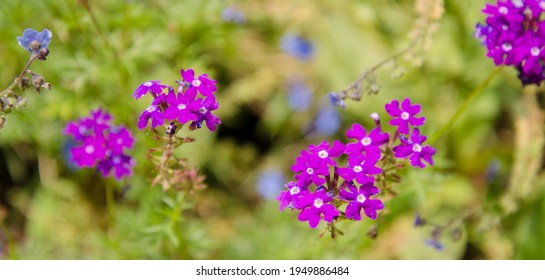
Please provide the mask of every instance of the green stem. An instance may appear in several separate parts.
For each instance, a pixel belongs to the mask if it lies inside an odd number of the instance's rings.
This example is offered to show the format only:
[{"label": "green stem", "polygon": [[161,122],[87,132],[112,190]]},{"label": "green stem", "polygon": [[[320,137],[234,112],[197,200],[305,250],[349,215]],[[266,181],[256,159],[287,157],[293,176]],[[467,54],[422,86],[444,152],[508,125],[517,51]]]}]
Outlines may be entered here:
[{"label": "green stem", "polygon": [[8,257],[10,260],[17,260],[18,258],[16,251],[16,245],[10,233],[6,227],[5,225],[0,224],[0,230],[4,233],[5,238],[6,236]]},{"label": "green stem", "polygon": [[18,85],[23,77],[34,61],[40,55],[37,53],[35,53],[31,55],[31,56],[25,67],[18,77],[17,77],[9,87],[3,90],[0,94],[0,95],[4,95],[7,92],[13,90],[14,87]]},{"label": "green stem", "polygon": [[488,76],[484,82],[474,89],[466,101],[460,106],[456,112],[446,125],[441,128],[441,129],[437,131],[430,137],[429,144],[434,144],[438,139],[449,131],[453,127],[455,123],[467,109],[471,104],[484,90],[489,84],[492,80],[495,75],[501,71],[502,67],[498,67]]},{"label": "green stem", "polygon": [[107,185],[106,188],[106,201],[107,205],[108,217],[109,226],[112,228],[115,222],[115,215],[114,211],[115,211],[114,191],[114,190],[111,185]]}]

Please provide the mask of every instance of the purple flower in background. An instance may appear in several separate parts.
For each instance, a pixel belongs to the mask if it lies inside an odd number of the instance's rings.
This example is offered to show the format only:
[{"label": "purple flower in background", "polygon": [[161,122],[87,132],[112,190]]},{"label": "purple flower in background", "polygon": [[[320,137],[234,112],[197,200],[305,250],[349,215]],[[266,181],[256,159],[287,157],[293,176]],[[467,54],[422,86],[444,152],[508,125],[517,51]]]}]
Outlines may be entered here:
[{"label": "purple flower in background", "polygon": [[132,175],[132,168],[134,165],[134,160],[129,156],[124,154],[124,150],[132,147],[134,139],[128,130],[123,126],[112,126],[110,123],[112,118],[110,114],[101,109],[99,109],[91,112],[89,117],[83,118],[75,122],[71,122],[67,123],[64,133],[73,137],[76,142],[70,145],[71,161],[68,163],[74,163],[79,167],[96,167],[105,177],[110,175],[110,170],[114,169],[114,177],[119,180],[123,177]]},{"label": "purple flower in background", "polygon": [[312,42],[307,40],[301,36],[293,33],[289,33],[284,36],[281,40],[281,48],[284,52],[297,58],[301,60],[309,60],[313,56],[314,52],[314,47]]},{"label": "purple flower in background", "polygon": [[195,79],[195,74],[193,69],[188,69],[187,71],[182,68],[180,72],[184,81],[188,83],[188,87],[187,92],[188,94],[192,94],[198,91],[203,95],[208,97],[212,97],[216,90],[216,81],[209,78],[207,74],[203,74],[196,78]]},{"label": "purple flower in background", "polygon": [[398,132],[401,134],[409,134],[409,124],[413,126],[419,126],[424,125],[425,117],[415,117],[421,110],[420,104],[411,105],[411,102],[409,98],[405,98],[401,104],[401,110],[399,107],[399,100],[393,100],[388,104],[384,105],[386,110],[390,116],[395,117],[394,119],[390,120],[389,124],[394,126],[398,126]]},{"label": "purple flower in background", "polygon": [[376,212],[384,208],[382,201],[378,199],[374,199],[370,198],[370,197],[379,193],[379,189],[374,186],[372,182],[367,182],[359,187],[359,189],[351,183],[345,184],[346,188],[341,188],[340,192],[340,196],[345,199],[349,201],[346,210],[346,217],[350,219],[361,220],[361,210],[363,209],[366,216],[374,220],[376,219]]},{"label": "purple flower in background", "polygon": [[29,28],[24,30],[22,37],[17,37],[19,45],[27,50],[31,53],[37,53],[43,49],[47,49],[50,42],[52,38],[52,33],[49,29],[44,28],[42,32],[37,32],[36,30]]},{"label": "purple flower in background", "polygon": [[298,217],[299,221],[308,221],[310,228],[316,228],[321,220],[323,214],[323,220],[327,222],[332,222],[333,219],[337,217],[340,213],[333,205],[329,203],[333,200],[333,194],[325,190],[325,188],[318,188],[315,193],[310,193],[306,196],[300,198],[298,203],[301,209],[302,209]]},{"label": "purple flower in background", "polygon": [[313,125],[316,132],[321,135],[326,136],[331,136],[335,134],[339,130],[341,123],[340,115],[336,108],[330,105],[327,105],[320,108],[314,121]]},{"label": "purple flower in background", "polygon": [[335,106],[339,106],[343,108],[344,109],[346,109],[346,102],[342,99],[338,93],[329,93],[328,95],[330,103]]},{"label": "purple flower in background", "polygon": [[307,110],[310,106],[312,102],[313,97],[313,93],[305,82],[297,79],[289,82],[288,87],[288,102],[291,108],[295,111],[303,111]]},{"label": "purple flower in background", "polygon": [[280,211],[283,211],[287,207],[293,209],[298,208],[299,203],[298,202],[300,197],[305,197],[310,193],[306,187],[301,187],[297,181],[290,181],[283,186],[288,189],[281,192],[275,199],[280,202]]},{"label": "purple flower in background", "polygon": [[246,16],[243,11],[233,6],[229,6],[224,9],[221,13],[221,17],[224,22],[232,22],[238,24],[244,24],[246,21]]},{"label": "purple flower in background", "polygon": [[437,240],[433,238],[430,238],[426,240],[426,245],[432,247],[438,251],[442,251],[444,249],[444,245]]},{"label": "purple flower in background", "polygon": [[257,190],[260,196],[266,199],[270,199],[274,198],[283,187],[284,186],[285,178],[283,174],[278,170],[274,169],[270,169],[260,173],[257,180],[256,184],[257,186]]},{"label": "purple flower in background", "polygon": [[165,85],[160,84],[160,81],[156,80],[156,81],[151,80],[141,84],[135,91],[132,96],[134,98],[137,100],[149,92],[153,95],[154,98],[163,93],[163,90],[168,87]]},{"label": "purple flower in background", "polygon": [[427,164],[433,165],[434,163],[432,156],[435,155],[436,151],[433,147],[429,146],[423,146],[422,143],[426,141],[427,137],[420,134],[419,130],[415,127],[409,140],[405,136],[400,136],[401,144],[397,146],[393,147],[394,156],[398,158],[409,158],[412,166],[417,167],[424,168],[425,164],[421,161],[423,160],[429,163]]},{"label": "purple flower in background", "polygon": [[358,154],[364,151],[369,155],[373,155],[376,157],[378,153],[378,158],[380,158],[380,146],[381,146],[389,141],[389,136],[387,133],[383,133],[379,127],[374,128],[368,135],[366,131],[359,123],[354,123],[351,128],[347,130],[346,134],[347,138],[354,139],[358,142],[347,144],[345,153],[350,154]]}]

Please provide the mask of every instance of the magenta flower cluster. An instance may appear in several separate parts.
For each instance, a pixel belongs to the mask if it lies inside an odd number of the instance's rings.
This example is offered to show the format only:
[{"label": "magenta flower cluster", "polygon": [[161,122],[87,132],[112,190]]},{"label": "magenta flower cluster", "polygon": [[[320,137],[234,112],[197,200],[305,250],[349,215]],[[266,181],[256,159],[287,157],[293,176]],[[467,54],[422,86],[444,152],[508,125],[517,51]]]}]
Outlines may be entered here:
[{"label": "magenta flower cluster", "polygon": [[[209,78],[206,73],[196,77],[193,69],[181,70],[182,81],[177,81],[178,84],[176,92],[172,86],[165,85],[158,81],[154,80],[143,83],[136,89],[133,95],[134,99],[139,99],[149,92],[154,98],[149,107],[144,110],[138,120],[138,129],[145,129],[150,121],[153,128],[172,122],[177,122],[182,125],[186,123],[190,122],[190,129],[196,129],[201,128],[204,121],[210,131],[215,131],[216,127],[221,123],[220,118],[211,113],[220,107],[214,95],[216,91],[216,81]],[[198,93],[202,96],[198,98]]]},{"label": "magenta flower cluster", "polygon": [[487,15],[486,24],[482,24],[478,23],[476,27],[476,37],[480,39],[482,43],[487,49],[487,56],[493,59],[496,65],[503,65],[514,66],[519,72],[519,77],[524,84],[539,84],[544,80],[545,36],[545,22],[544,18],[545,14],[545,1],[541,0],[500,0],[494,5],[488,3],[482,11]]},{"label": "magenta flower cluster", "polygon": [[82,118],[75,122],[68,122],[63,134],[72,136],[77,144],[71,148],[71,159],[79,167],[96,167],[102,174],[105,177],[112,175],[117,179],[132,175],[132,168],[135,163],[131,156],[126,154],[124,150],[132,148],[134,139],[128,130],[123,126],[115,126],[111,124],[112,116],[100,108],[91,112],[90,116]]},{"label": "magenta flower cluster", "polygon": [[[357,123],[353,124],[346,132],[346,137],[354,141],[345,144],[338,140],[329,143],[325,140],[317,146],[311,145],[300,153],[291,169],[295,173],[294,180],[285,185],[286,189],[281,192],[277,199],[280,203],[280,210],[287,208],[299,210],[298,221],[308,221],[310,228],[316,228],[322,219],[329,223],[340,216],[353,220],[362,220],[362,212],[371,219],[376,219],[378,211],[384,208],[383,202],[375,197],[380,191],[376,184],[377,176],[382,173],[383,160],[386,154],[391,154],[399,160],[408,160],[412,166],[424,168],[426,161],[430,166],[434,164],[432,157],[435,153],[435,148],[422,145],[426,140],[417,127],[424,124],[426,118],[417,116],[421,110],[420,105],[412,104],[408,97],[400,103],[395,99],[385,106],[386,111],[393,119],[388,123],[397,128],[393,136],[382,130],[378,114],[374,113],[370,116],[375,120],[376,127],[368,131],[361,125]],[[395,147],[396,139],[401,140]]]}]

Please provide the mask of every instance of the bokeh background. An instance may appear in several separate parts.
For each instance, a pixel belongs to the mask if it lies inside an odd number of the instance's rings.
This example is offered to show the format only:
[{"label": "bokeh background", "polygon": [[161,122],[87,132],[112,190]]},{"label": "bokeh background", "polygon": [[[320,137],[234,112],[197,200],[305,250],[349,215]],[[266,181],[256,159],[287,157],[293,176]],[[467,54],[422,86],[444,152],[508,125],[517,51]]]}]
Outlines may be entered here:
[{"label": "bokeh background", "polygon": [[[539,88],[524,91],[513,69],[502,69],[471,102],[456,123],[450,127],[433,143],[437,150],[435,167],[404,172],[401,182],[392,186],[398,196],[387,198],[379,221],[344,222],[337,225],[345,234],[331,239],[323,222],[316,230],[297,220],[297,212],[279,211],[275,198],[292,175],[289,169],[302,149],[325,140],[346,140],[344,133],[355,121],[372,128],[370,113],[377,112],[387,121],[384,103],[407,97],[422,105],[422,114],[428,118],[422,132],[430,136],[442,129],[496,68],[473,35],[475,23],[484,21],[484,0],[445,0],[444,13],[419,66],[404,57],[379,69],[376,77],[381,89],[377,95],[364,95],[361,101],[347,101],[347,109],[331,106],[327,93],[342,90],[367,69],[412,44],[409,32],[414,29],[417,16],[414,0],[368,0],[316,1],[306,0],[210,1],[2,0],[0,4],[0,86],[7,87],[25,65],[29,55],[16,41],[25,28],[50,29],[54,34],[47,60],[34,63],[32,70],[45,76],[54,89],[40,93],[24,92],[29,101],[23,111],[10,113],[0,135],[0,258],[12,259],[545,259],[545,206],[542,171],[543,121]],[[213,133],[205,129],[181,132],[198,140],[175,151],[206,176],[207,188],[190,197],[178,220],[172,220],[171,195],[150,184],[156,170],[146,157],[147,150],[160,144],[146,131],[137,130],[137,116],[148,106],[150,99],[135,101],[130,95],[143,81],[158,80],[171,84],[179,77],[179,68],[192,68],[217,80],[222,125]],[[127,125],[136,139],[132,154],[137,162],[132,179],[120,182],[100,176],[95,169],[77,169],[69,163],[68,138],[61,133],[66,123],[101,107],[109,111],[117,123]],[[451,226],[441,236],[443,251],[427,244],[434,226],[414,227],[413,222],[418,213],[431,224]],[[105,188],[116,188],[115,222],[107,219]],[[377,224],[379,231],[374,240],[367,233]],[[393,79],[402,68],[406,72],[401,78]]]}]

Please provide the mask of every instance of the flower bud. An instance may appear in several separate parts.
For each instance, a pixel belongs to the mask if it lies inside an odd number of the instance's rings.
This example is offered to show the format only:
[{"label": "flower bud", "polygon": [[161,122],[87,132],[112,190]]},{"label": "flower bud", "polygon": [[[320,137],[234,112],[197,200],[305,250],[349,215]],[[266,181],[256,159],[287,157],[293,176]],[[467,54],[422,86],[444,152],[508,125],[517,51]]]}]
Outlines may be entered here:
[{"label": "flower bud", "polygon": [[38,59],[41,60],[46,60],[46,58],[49,53],[49,52],[48,48],[43,48],[39,51],[38,55],[39,53]]},{"label": "flower bud", "polygon": [[377,83],[372,83],[369,88],[370,89],[370,93],[374,94],[378,94],[381,88],[381,86]]}]

